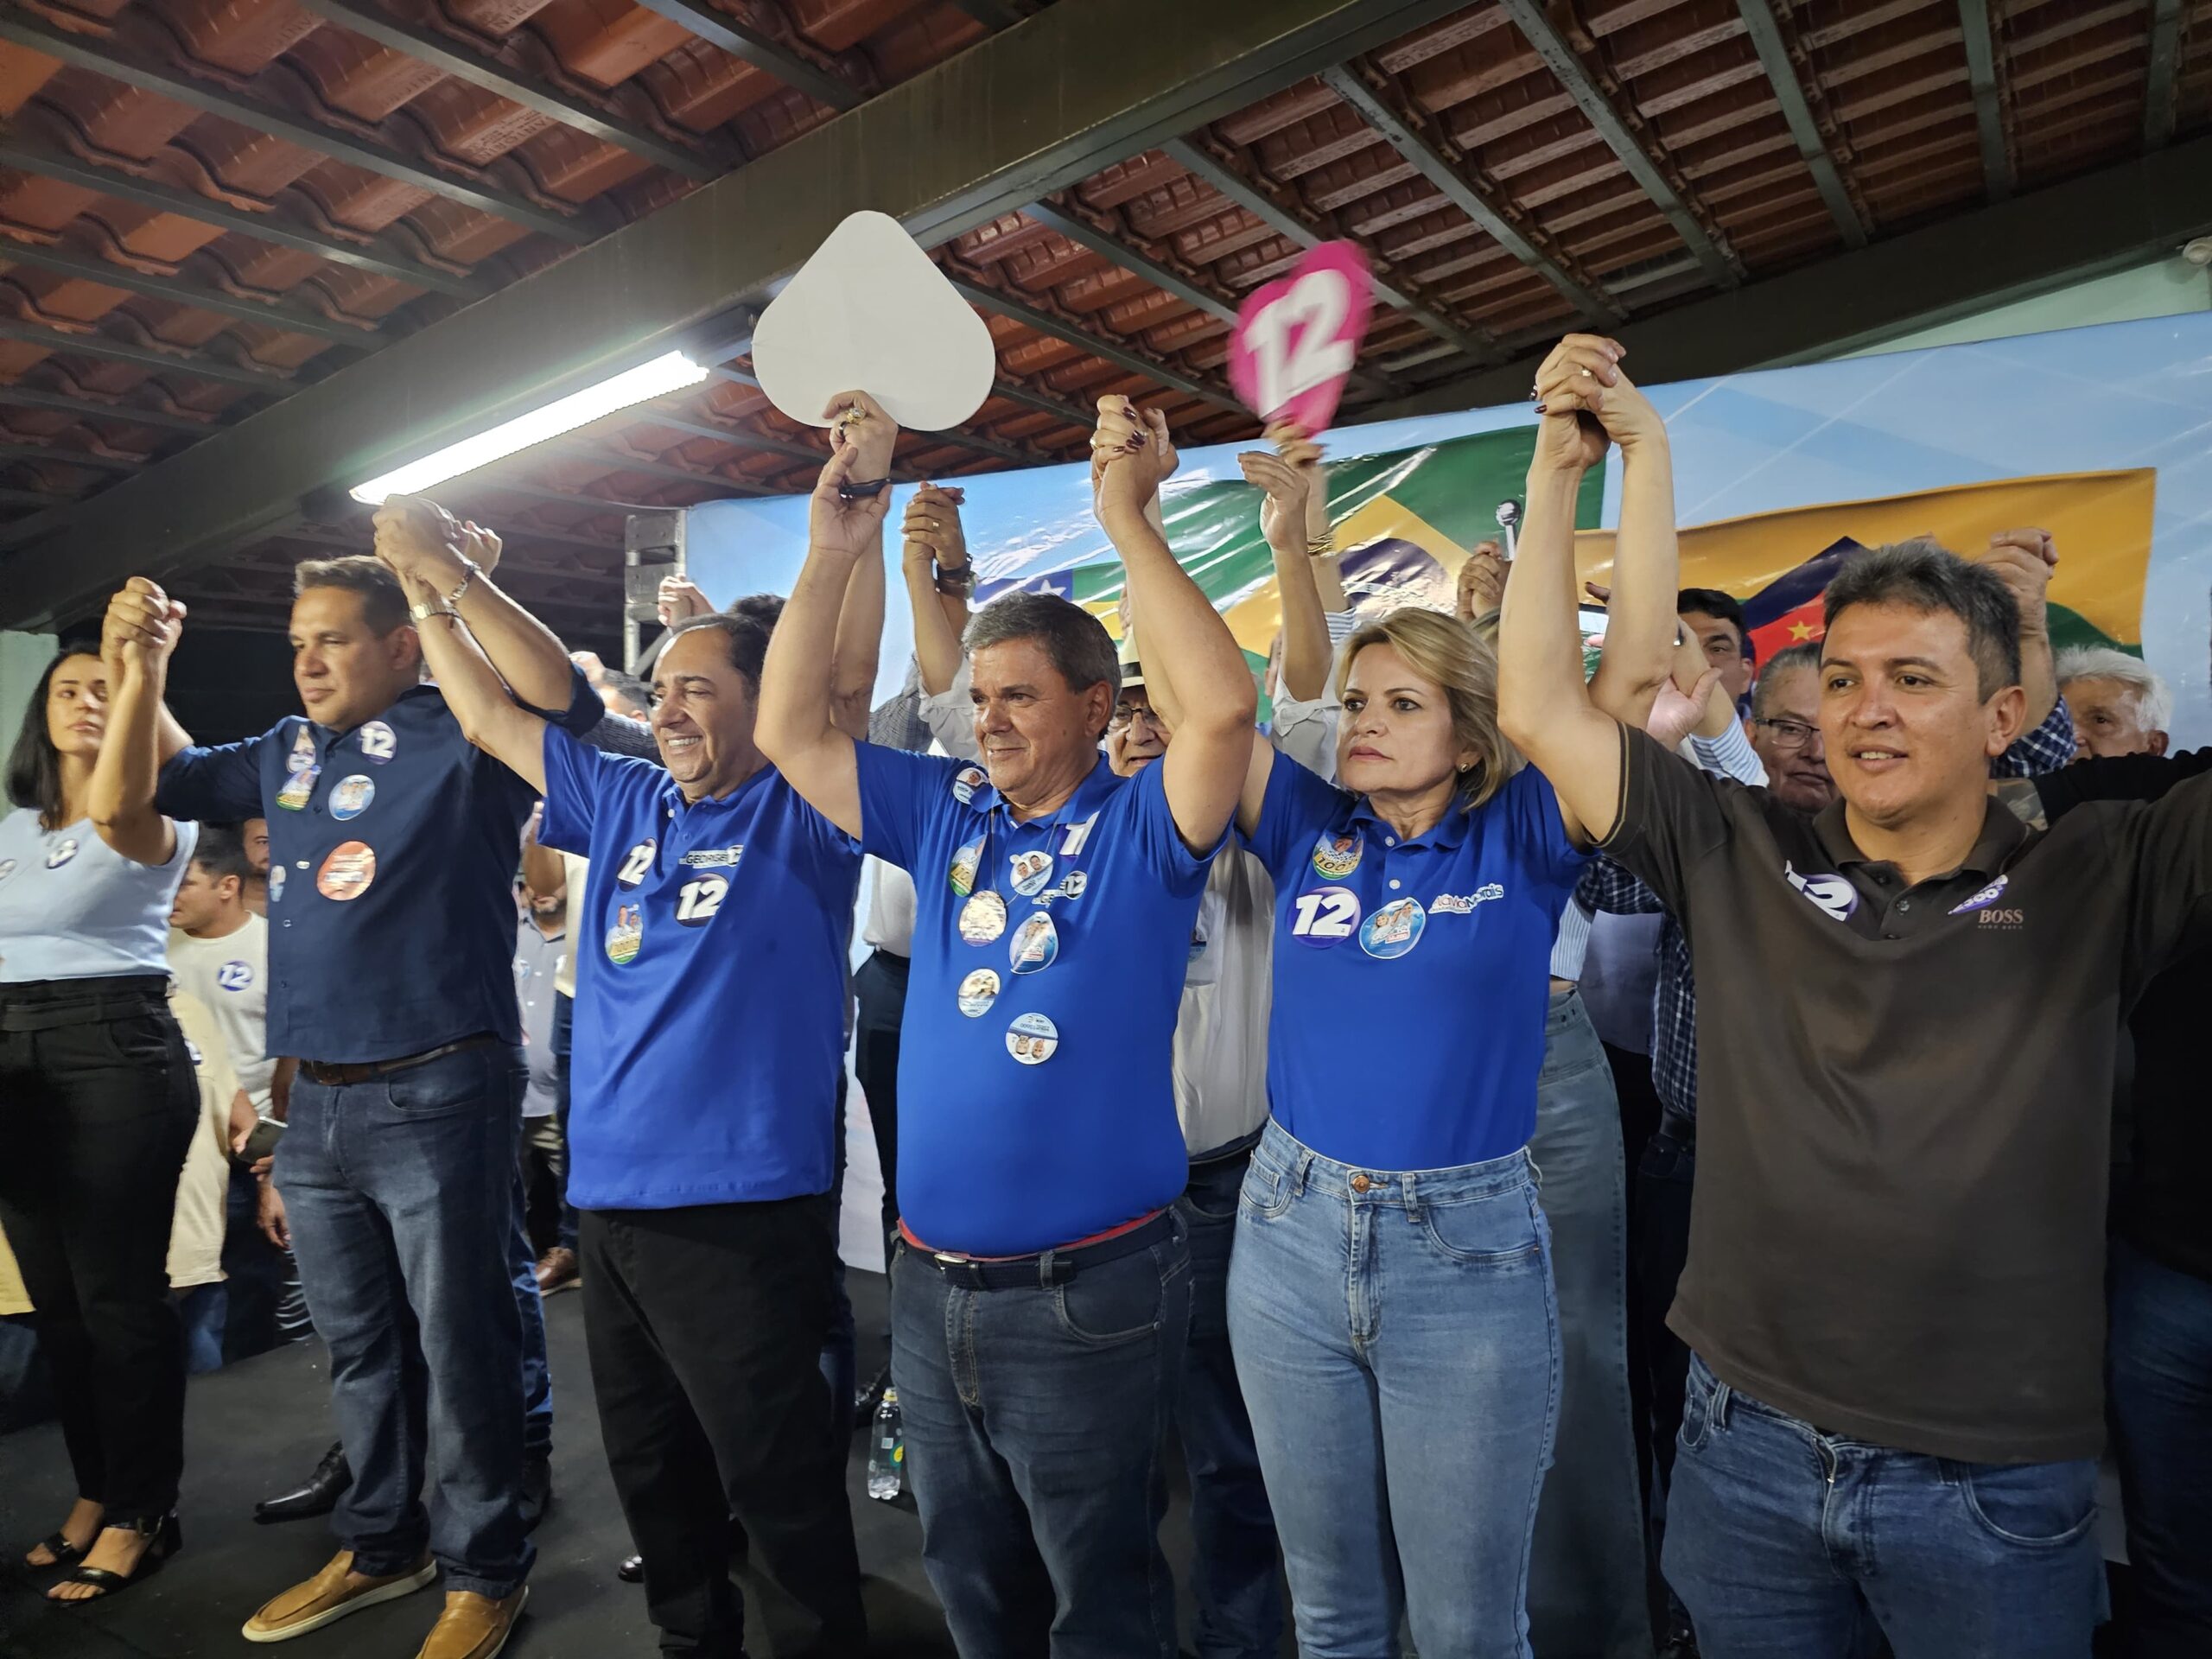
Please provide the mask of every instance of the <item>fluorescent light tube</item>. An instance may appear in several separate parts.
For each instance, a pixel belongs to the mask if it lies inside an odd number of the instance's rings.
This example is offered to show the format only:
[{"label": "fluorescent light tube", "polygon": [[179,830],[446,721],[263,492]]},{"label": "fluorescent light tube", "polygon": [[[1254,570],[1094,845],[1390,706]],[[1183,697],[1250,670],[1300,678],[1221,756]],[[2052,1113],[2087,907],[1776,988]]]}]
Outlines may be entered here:
[{"label": "fluorescent light tube", "polygon": [[586,425],[619,410],[702,382],[709,372],[681,352],[671,353],[352,488],[352,498],[369,505],[380,505],[388,496],[417,494],[447,480],[475,471],[498,460]]}]

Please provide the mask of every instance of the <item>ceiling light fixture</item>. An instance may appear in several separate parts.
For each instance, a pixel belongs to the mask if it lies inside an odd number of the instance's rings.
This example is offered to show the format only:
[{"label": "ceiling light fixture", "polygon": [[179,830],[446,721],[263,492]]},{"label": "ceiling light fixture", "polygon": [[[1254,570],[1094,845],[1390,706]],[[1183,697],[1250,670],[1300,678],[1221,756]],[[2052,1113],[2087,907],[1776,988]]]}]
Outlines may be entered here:
[{"label": "ceiling light fixture", "polygon": [[413,494],[588,424],[617,410],[702,382],[709,369],[676,350],[352,488],[352,498],[370,505],[380,505],[389,496]]}]

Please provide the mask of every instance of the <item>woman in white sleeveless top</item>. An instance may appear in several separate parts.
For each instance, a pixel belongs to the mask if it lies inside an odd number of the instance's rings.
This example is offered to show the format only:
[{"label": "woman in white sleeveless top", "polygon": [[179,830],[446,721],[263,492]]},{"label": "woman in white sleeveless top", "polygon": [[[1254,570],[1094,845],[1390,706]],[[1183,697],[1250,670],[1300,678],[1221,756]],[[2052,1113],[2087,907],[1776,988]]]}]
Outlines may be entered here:
[{"label": "woman in white sleeveless top", "polygon": [[142,633],[112,626],[105,657],[65,650],[41,678],[5,769],[10,811],[0,819],[0,1217],[32,1300],[77,1485],[79,1498],[56,1533],[27,1556],[30,1566],[75,1567],[48,1594],[71,1604],[115,1593],[151,1573],[179,1545],[175,1511],[181,1469],[184,1361],[180,1319],[168,1298],[165,1264],[178,1179],[195,1123],[196,1087],[191,1058],[167,1005],[166,921],[197,831],[156,811],[156,723],[174,630],[155,616]]}]

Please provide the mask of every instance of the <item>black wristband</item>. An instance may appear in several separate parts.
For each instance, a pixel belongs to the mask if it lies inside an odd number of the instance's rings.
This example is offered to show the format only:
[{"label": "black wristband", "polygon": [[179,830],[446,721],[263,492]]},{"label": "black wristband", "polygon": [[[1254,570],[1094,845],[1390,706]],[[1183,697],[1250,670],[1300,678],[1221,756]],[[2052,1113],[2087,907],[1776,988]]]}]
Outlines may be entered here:
[{"label": "black wristband", "polygon": [[839,482],[838,492],[840,499],[848,501],[871,499],[881,493],[888,486],[891,480],[887,477],[863,482],[847,480]]}]

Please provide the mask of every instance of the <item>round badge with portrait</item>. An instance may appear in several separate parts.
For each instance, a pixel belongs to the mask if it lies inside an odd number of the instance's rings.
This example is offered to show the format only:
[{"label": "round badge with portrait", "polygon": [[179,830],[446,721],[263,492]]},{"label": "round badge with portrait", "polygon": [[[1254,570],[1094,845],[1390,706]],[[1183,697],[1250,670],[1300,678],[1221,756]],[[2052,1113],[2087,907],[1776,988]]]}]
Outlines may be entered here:
[{"label": "round badge with portrait", "polygon": [[1410,898],[1395,900],[1372,912],[1360,929],[1361,949],[1369,956],[1380,959],[1392,959],[1408,954],[1418,943],[1426,926],[1427,913],[1419,901]]},{"label": "round badge with portrait", "polygon": [[1026,917],[1014,931],[1008,948],[1012,970],[1018,975],[1041,971],[1056,959],[1059,947],[1056,926],[1050,912],[1037,911]]},{"label": "round badge with portrait", "polygon": [[970,1018],[978,1018],[993,1005],[1001,988],[1001,977],[995,969],[984,968],[973,970],[963,979],[957,992],[957,1004],[962,1015]]},{"label": "round badge with portrait", "polygon": [[615,921],[607,931],[604,943],[605,952],[610,961],[618,965],[626,965],[638,956],[642,942],[642,906],[624,905],[618,907]]},{"label": "round badge with portrait", "polygon": [[1049,1018],[1037,1013],[1026,1013],[1017,1017],[1010,1025],[1005,1039],[1009,1053],[1020,1063],[1029,1065],[1039,1065],[1052,1058],[1058,1047],[1058,1037],[1056,1026]]},{"label": "round badge with portrait", "polygon": [[1311,860],[1314,872],[1327,880],[1338,880],[1352,873],[1361,861],[1363,852],[1363,839],[1357,831],[1325,831],[1318,838]]},{"label": "round badge with portrait", "polygon": [[979,766],[970,765],[961,768],[953,777],[952,792],[956,799],[963,804],[971,804],[976,789],[983,785],[987,780],[987,773]]},{"label": "round badge with portrait", "polygon": [[983,838],[978,837],[957,849],[948,868],[948,882],[954,893],[964,898],[974,891],[985,843]]},{"label": "round badge with portrait", "polygon": [[1004,899],[994,890],[988,889],[975,893],[968,899],[959,912],[957,925],[962,938],[972,945],[985,945],[995,940],[1005,931],[1007,911]]},{"label": "round badge with portrait", "polygon": [[1054,863],[1052,856],[1040,849],[1013,854],[1009,858],[1010,882],[1016,893],[1026,897],[1033,897],[1045,890],[1051,881]]},{"label": "round badge with portrait", "polygon": [[297,730],[294,744],[286,759],[286,771],[291,774],[302,772],[315,764],[315,745],[312,730],[303,723]]},{"label": "round badge with portrait", "polygon": [[371,847],[361,841],[347,841],[331,849],[316,874],[316,887],[324,897],[337,902],[351,902],[369,889],[376,876],[377,855]]},{"label": "round badge with portrait", "polygon": [[368,808],[375,796],[375,785],[365,774],[355,773],[343,778],[334,785],[328,798],[328,808],[333,819],[348,821],[358,817]]},{"label": "round badge with portrait", "polygon": [[281,901],[288,874],[283,865],[272,864],[267,877],[268,901],[272,906]]}]

